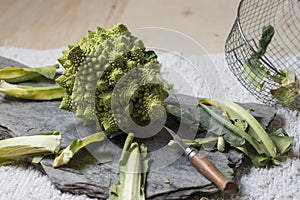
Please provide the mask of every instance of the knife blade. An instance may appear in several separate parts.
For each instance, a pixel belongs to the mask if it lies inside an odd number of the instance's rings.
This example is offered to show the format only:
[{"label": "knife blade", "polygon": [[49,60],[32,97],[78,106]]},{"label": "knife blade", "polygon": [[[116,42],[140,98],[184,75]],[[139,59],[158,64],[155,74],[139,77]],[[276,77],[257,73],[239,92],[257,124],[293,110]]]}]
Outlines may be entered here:
[{"label": "knife blade", "polygon": [[195,149],[190,147],[186,144],[183,141],[174,131],[169,128],[165,126],[166,127],[164,127],[167,131],[173,138],[178,145],[178,146],[184,150],[185,154],[191,162],[195,168],[199,170],[202,174],[216,185],[222,192],[227,193],[235,193],[239,192],[239,189],[235,183],[227,178],[203,155],[199,153],[199,151]]}]

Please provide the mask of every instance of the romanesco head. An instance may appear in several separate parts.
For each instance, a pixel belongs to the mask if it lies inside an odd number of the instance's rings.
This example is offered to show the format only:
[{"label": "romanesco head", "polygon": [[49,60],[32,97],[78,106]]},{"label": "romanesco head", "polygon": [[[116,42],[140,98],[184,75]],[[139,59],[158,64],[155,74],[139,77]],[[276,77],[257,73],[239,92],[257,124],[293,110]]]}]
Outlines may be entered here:
[{"label": "romanesco head", "polygon": [[89,31],[87,37],[82,38],[79,44],[69,45],[69,47],[58,60],[60,64],[64,67],[64,71],[60,77],[56,80],[62,87],[66,88],[66,93],[59,108],[74,112],[76,116],[91,120],[97,120],[102,129],[108,133],[113,133],[130,126],[130,119],[136,123],[149,122],[162,115],[162,107],[168,94],[163,87],[163,81],[160,74],[160,65],[154,52],[145,49],[143,42],[129,32],[125,25],[121,24],[117,24],[112,29],[106,30],[99,27],[94,31]]}]

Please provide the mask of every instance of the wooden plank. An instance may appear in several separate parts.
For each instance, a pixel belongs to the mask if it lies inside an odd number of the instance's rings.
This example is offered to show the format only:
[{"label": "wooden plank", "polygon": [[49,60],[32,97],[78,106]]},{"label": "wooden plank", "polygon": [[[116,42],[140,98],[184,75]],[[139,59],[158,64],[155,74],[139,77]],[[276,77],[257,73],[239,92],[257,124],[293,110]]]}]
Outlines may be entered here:
[{"label": "wooden plank", "polygon": [[91,0],[87,1],[81,0],[53,0],[49,1],[41,0],[24,0],[20,1],[12,0],[1,0],[1,5],[0,10],[1,14],[0,23],[1,28],[0,35],[0,45],[10,45],[27,48],[43,49],[56,48],[72,43],[78,42],[79,38],[85,35],[88,29],[95,29],[96,26],[101,26],[109,28],[118,22],[125,23],[131,28],[150,26],[170,28],[183,33],[193,38],[199,43],[209,52],[223,52],[224,43],[234,21],[239,0],[188,0],[184,1],[180,0],[153,0],[149,1],[145,0]]}]

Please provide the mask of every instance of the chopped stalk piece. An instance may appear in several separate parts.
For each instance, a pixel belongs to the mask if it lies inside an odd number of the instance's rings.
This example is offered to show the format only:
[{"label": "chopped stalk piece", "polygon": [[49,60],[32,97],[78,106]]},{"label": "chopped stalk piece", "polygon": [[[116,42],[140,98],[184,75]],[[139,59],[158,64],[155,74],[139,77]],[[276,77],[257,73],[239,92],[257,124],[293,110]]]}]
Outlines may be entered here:
[{"label": "chopped stalk piece", "polygon": [[23,68],[12,66],[8,66],[2,69],[0,69],[0,80],[2,80],[6,81],[10,83],[18,83],[34,79],[38,77],[42,76],[48,79],[54,79],[56,72],[56,71],[59,66],[58,64],[55,65],[42,67],[34,68]]},{"label": "chopped stalk piece", "polygon": [[146,171],[148,167],[148,162],[145,158],[147,154],[147,147],[144,145],[139,145],[136,142],[132,143],[134,138],[133,134],[129,134],[125,142],[119,164],[119,170],[120,184],[112,184],[110,188],[110,196],[107,200],[134,200],[132,199],[141,200],[145,200],[145,191],[146,175]]},{"label": "chopped stalk piece", "polygon": [[222,152],[225,151],[225,141],[223,137],[221,136],[218,137],[217,147],[218,151]]},{"label": "chopped stalk piece", "polygon": [[36,156],[40,156],[50,154],[55,154],[59,151],[61,143],[61,135],[57,132],[53,132],[53,134],[45,134],[26,136],[11,138],[3,140],[0,140],[0,165],[10,164],[14,162],[27,157]]},{"label": "chopped stalk piece", "polygon": [[65,92],[65,89],[59,86],[48,86],[40,87],[24,86],[12,84],[6,82],[2,80],[0,82],[0,93],[4,93],[4,94],[18,98],[24,99],[35,100],[49,100],[60,99],[64,96]]},{"label": "chopped stalk piece", "polygon": [[70,160],[75,154],[77,152],[81,149],[85,147],[89,144],[95,142],[99,142],[104,140],[105,138],[105,133],[103,132],[99,132],[101,133],[96,133],[88,136],[82,139],[75,140],[71,142],[71,144],[60,153],[60,155],[55,158],[53,162],[53,167],[55,168],[64,165],[68,164]]}]

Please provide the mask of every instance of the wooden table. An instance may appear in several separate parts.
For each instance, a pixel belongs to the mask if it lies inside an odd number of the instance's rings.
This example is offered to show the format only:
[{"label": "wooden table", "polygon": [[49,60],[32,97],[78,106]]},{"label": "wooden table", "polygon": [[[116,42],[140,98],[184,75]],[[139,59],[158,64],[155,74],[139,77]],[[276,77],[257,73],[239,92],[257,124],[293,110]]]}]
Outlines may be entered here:
[{"label": "wooden table", "polygon": [[236,16],[239,0],[136,0],[0,0],[0,25],[1,29],[0,34],[0,45],[9,45],[26,48],[43,49],[47,49],[61,47],[71,43],[77,43],[81,37],[86,35],[88,29],[94,30],[96,26],[101,26],[107,28],[111,27],[118,22],[126,24],[130,29],[144,27],[163,27],[178,31],[192,38],[200,44],[208,53],[224,52],[224,43]]}]

